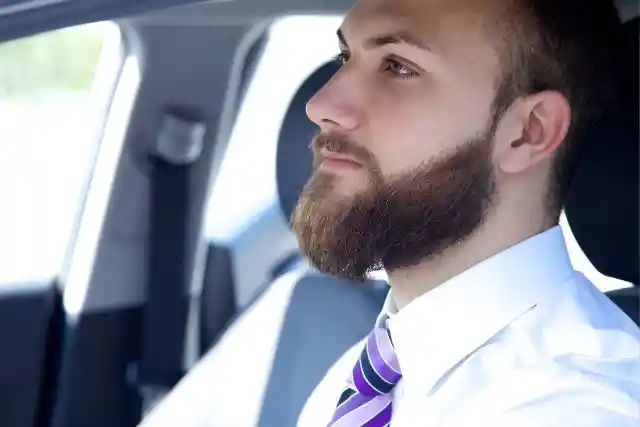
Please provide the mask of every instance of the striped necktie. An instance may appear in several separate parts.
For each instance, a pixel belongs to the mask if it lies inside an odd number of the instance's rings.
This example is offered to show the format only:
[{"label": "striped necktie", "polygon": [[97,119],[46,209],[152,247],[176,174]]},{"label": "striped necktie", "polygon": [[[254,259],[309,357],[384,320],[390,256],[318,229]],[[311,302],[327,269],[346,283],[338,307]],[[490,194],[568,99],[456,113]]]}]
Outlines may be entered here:
[{"label": "striped necktie", "polygon": [[392,398],[391,391],[401,377],[399,366],[388,328],[377,327],[369,334],[364,348],[351,374],[347,387],[341,395],[333,417],[328,427],[383,427],[390,425],[392,409]]}]

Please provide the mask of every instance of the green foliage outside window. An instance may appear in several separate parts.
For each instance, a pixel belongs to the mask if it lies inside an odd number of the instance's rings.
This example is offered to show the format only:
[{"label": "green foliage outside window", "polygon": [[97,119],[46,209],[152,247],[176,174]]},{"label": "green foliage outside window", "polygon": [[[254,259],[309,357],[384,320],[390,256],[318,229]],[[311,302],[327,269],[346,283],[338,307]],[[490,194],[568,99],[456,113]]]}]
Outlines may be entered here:
[{"label": "green foliage outside window", "polygon": [[89,92],[102,46],[102,27],[86,26],[70,28],[0,44],[0,102],[13,101],[36,101],[62,92],[84,94]]}]

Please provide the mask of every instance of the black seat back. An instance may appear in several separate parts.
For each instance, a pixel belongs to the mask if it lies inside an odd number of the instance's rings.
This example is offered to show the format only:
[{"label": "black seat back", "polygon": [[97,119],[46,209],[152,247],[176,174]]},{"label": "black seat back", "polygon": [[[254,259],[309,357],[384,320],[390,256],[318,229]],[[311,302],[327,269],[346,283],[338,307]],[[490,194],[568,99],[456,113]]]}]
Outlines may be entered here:
[{"label": "black seat back", "polygon": [[593,124],[587,134],[586,151],[572,183],[565,208],[566,215],[577,242],[596,269],[605,275],[632,283],[636,287],[608,293],[609,297],[629,315],[637,324],[640,320],[640,300],[637,286],[639,282],[639,194],[638,178],[639,174],[640,115],[639,106],[639,17],[625,24],[628,45],[626,58],[629,62],[625,64],[624,95],[615,109],[611,111],[601,120]]}]

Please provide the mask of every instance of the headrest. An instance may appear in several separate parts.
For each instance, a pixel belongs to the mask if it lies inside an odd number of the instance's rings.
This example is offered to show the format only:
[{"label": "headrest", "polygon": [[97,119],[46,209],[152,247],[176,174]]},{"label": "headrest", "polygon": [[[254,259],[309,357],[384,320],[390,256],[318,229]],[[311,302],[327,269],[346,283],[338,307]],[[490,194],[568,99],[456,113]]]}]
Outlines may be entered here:
[{"label": "headrest", "polygon": [[303,83],[294,97],[286,113],[279,136],[277,151],[277,182],[279,202],[284,217],[290,221],[296,202],[312,172],[313,157],[309,146],[313,137],[317,133],[318,127],[309,120],[306,114],[306,104],[329,80],[339,68],[337,61],[331,61],[317,70]]},{"label": "headrest", "polygon": [[639,38],[639,18],[625,24],[628,45],[628,56],[630,63],[625,65],[628,70],[623,99],[618,108],[593,126],[587,133],[587,147],[571,186],[565,208],[565,212],[573,234],[585,254],[597,270],[608,276],[638,284],[639,266],[639,163],[640,126],[638,66]]},{"label": "headrest", "polygon": [[[638,18],[626,24],[631,45],[630,55],[636,59],[630,73],[629,99],[616,111],[594,124],[588,134],[587,149],[572,184],[565,207],[565,212],[575,238],[590,261],[603,274],[633,283],[638,284],[639,257],[638,206],[638,156],[639,135],[638,112]],[[308,146],[318,128],[306,117],[306,103],[331,77],[339,67],[333,61],[321,67],[305,81],[293,99],[283,122],[277,152],[277,182],[280,206],[286,219],[290,220],[296,202],[311,173],[313,158]]]}]

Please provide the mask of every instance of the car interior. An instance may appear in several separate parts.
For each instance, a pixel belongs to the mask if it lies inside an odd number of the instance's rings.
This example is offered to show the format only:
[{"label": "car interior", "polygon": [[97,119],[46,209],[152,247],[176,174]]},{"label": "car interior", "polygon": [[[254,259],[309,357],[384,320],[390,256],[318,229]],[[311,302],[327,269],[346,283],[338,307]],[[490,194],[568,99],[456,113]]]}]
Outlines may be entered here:
[{"label": "car interior", "polygon": [[[62,1],[0,0],[0,43],[88,23],[109,21],[118,25],[118,48],[91,90],[100,88],[101,112],[87,143],[96,146],[80,208],[59,271],[55,275],[0,283],[0,424],[4,427],[121,427],[170,425],[204,425],[179,408],[195,400],[208,408],[207,426],[294,427],[304,403],[334,361],[369,332],[389,289],[383,275],[357,286],[320,274],[304,258],[288,225],[294,205],[311,172],[312,160],[308,145],[316,130],[305,114],[305,104],[338,69],[332,58],[336,26],[352,2],[341,0],[297,2],[290,0],[222,0],[199,2],[184,0],[122,0]],[[636,0],[619,0],[617,4],[626,30],[625,99],[587,131],[587,147],[563,210],[573,239],[601,280],[616,280],[617,288],[602,290],[635,322],[640,324],[638,199],[639,95],[639,15]],[[295,65],[278,39],[302,46],[292,55],[312,58]],[[264,70],[296,68],[299,79],[280,77]],[[265,188],[266,197],[251,196],[257,187]],[[250,386],[237,380],[238,372],[251,379]],[[303,17],[328,17],[310,24]],[[292,16],[277,31],[274,24]]]}]

